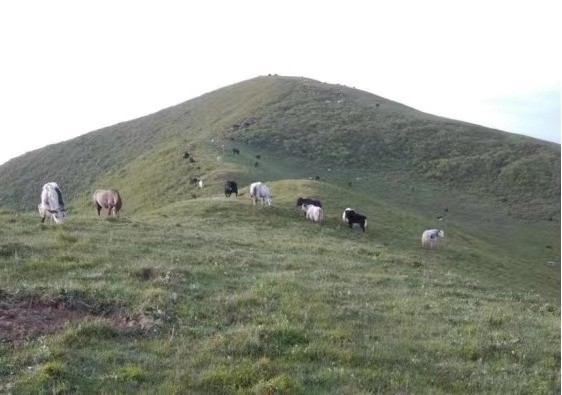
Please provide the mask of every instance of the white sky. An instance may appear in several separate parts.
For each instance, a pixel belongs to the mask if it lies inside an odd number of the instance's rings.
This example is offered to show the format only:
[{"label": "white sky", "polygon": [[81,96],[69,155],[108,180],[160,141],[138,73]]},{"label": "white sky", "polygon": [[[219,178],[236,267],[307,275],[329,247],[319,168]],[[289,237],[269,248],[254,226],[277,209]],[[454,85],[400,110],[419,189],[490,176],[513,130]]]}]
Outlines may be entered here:
[{"label": "white sky", "polygon": [[313,1],[246,1],[242,0],[188,1],[96,1],[19,0],[0,2],[0,163],[29,151],[120,122],[146,115],[233,83],[271,73],[309,78],[352,86],[434,114],[553,141],[560,142],[560,90],[561,50],[560,7],[557,1],[499,1],[493,0],[425,1]]}]

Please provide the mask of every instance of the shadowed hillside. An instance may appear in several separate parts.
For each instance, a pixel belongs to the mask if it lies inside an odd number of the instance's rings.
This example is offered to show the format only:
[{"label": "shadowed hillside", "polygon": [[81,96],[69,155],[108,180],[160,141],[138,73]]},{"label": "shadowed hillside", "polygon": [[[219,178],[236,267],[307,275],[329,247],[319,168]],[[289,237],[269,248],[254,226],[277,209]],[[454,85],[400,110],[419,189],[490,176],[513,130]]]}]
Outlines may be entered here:
[{"label": "shadowed hillside", "polygon": [[262,107],[253,124],[247,128],[238,128],[224,134],[253,145],[264,146],[312,160],[324,161],[335,166],[355,167],[361,169],[404,169],[414,176],[418,176],[501,202],[510,207],[512,215],[532,219],[558,219],[560,215],[560,145],[426,114],[360,90],[303,79],[287,79],[280,100]]},{"label": "shadowed hillside", "polygon": [[[366,92],[344,86],[327,84],[303,78],[269,76],[257,78],[232,85],[145,117],[113,126],[31,152],[12,160],[0,167],[0,205],[11,209],[32,210],[36,206],[41,185],[55,179],[61,184],[67,197],[73,200],[87,195],[96,187],[109,182],[124,185],[142,201],[148,185],[165,192],[158,197],[166,202],[178,201],[194,190],[189,184],[177,181],[212,173],[221,167],[214,159],[224,144],[228,148],[240,143],[315,162],[326,167],[343,167],[347,169],[368,170],[382,174],[398,171],[407,179],[423,179],[437,182],[441,189],[452,187],[500,204],[513,216],[533,220],[560,220],[560,145],[430,115]],[[192,163],[181,160],[186,149],[197,162]]]}]

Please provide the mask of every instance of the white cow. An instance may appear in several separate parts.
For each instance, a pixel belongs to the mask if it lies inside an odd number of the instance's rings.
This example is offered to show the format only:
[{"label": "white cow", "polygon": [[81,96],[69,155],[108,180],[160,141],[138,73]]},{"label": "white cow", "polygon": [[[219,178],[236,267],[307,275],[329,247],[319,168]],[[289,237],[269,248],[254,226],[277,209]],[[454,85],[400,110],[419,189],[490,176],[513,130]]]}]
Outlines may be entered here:
[{"label": "white cow", "polygon": [[324,216],[323,209],[320,207],[313,205],[307,205],[306,210],[306,219],[310,220],[313,222],[318,223],[322,221]]},{"label": "white cow", "polygon": [[203,187],[203,180],[201,179],[198,180],[198,185],[201,190]]},{"label": "white cow", "polygon": [[271,206],[271,193],[268,187],[264,184],[260,182],[255,182],[250,185],[250,197],[253,201],[255,206],[260,199],[263,205]]},{"label": "white cow", "polygon": [[425,230],[422,235],[421,240],[422,248],[432,249],[436,247],[438,239],[440,236],[441,238],[445,237],[444,232],[443,230],[431,229],[429,230]]},{"label": "white cow", "polygon": [[62,197],[61,189],[57,183],[53,182],[49,182],[43,186],[41,196],[41,201],[37,208],[42,219],[42,224],[47,216],[57,224],[63,223],[63,218],[66,216],[65,211],[66,211]]}]

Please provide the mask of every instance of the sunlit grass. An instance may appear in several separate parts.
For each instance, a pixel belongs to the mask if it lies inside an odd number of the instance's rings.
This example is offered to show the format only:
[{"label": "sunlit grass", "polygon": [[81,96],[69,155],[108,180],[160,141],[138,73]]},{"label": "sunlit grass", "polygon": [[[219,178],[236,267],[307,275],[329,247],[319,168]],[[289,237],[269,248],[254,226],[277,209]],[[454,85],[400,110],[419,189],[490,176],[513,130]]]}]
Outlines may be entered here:
[{"label": "sunlit grass", "polygon": [[[2,214],[3,253],[0,257],[2,301],[21,293],[61,298],[68,308],[87,308],[94,317],[68,323],[64,329],[27,340],[19,348],[0,347],[0,383],[16,392],[233,392],[256,393],[429,392],[550,393],[559,390],[559,353],[560,307],[534,290],[513,290],[496,281],[493,285],[478,280],[480,258],[461,241],[426,255],[404,242],[398,244],[376,226],[365,234],[344,227],[334,206],[321,226],[306,222],[290,198],[301,182],[272,183],[277,195],[273,208],[253,207],[248,200],[217,197],[184,201],[140,216],[125,216],[117,221],[96,218],[95,213],[71,216],[63,226],[40,226],[36,216]],[[377,222],[418,220],[384,205],[386,212]],[[301,187],[318,194],[330,187],[305,180]],[[344,196],[334,188],[325,202],[329,208]],[[458,269],[462,264],[473,269],[474,276]],[[492,256],[497,263],[504,258]]]}]

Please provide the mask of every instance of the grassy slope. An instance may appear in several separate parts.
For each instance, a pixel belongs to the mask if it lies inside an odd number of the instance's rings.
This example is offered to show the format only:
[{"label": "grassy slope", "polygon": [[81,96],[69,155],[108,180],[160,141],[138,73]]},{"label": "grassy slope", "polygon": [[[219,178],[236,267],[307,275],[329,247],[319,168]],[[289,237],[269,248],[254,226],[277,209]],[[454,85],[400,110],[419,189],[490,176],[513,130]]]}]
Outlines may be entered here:
[{"label": "grassy slope", "polygon": [[436,181],[445,186],[452,186],[481,197],[503,203],[515,216],[534,220],[538,218],[560,220],[560,145],[426,114],[360,90],[326,84],[311,80],[287,78],[279,82],[279,100],[262,106],[256,116],[259,121],[248,128],[239,129],[225,134],[252,144],[326,163],[336,166],[353,167],[362,170],[405,168],[412,175]]},{"label": "grassy slope", "polygon": [[[0,346],[0,383],[19,393],[43,391],[56,392],[159,392],[324,393],[423,392],[551,393],[559,390],[560,307],[533,290],[512,290],[495,282],[479,281],[475,265],[475,275],[457,274],[457,267],[491,259],[497,264],[511,264],[499,255],[488,255],[494,248],[487,241],[456,233],[455,246],[424,255],[409,243],[411,228],[425,220],[370,197],[322,182],[286,180],[270,183],[275,196],[273,208],[253,207],[247,199],[221,198],[219,189],[205,191],[207,197],[183,201],[153,211],[112,221],[77,215],[62,226],[40,226],[34,216],[4,212],[1,216],[0,288],[5,295],[23,294],[64,298],[71,305],[86,304],[102,316],[79,323],[71,323],[64,330],[26,343],[18,350]],[[339,217],[340,203],[346,199],[380,218],[366,234],[344,227]],[[293,206],[295,195],[325,196],[327,219],[321,226],[308,223]],[[145,328],[115,326],[108,312],[129,316],[135,322],[145,322]]]},{"label": "grassy slope", "polygon": [[[332,168],[329,173],[325,166],[312,163],[305,160],[286,160],[283,155],[263,149],[255,150],[247,146],[242,146],[240,155],[227,156],[237,167],[249,169],[238,176],[245,185],[256,180],[283,180],[287,178],[300,178],[307,175],[320,175],[322,188],[315,196],[332,205],[327,209],[334,215],[349,205],[367,214],[374,239],[378,243],[384,243],[398,249],[416,253],[421,232],[428,228],[445,228],[447,235],[447,246],[452,249],[473,249],[475,260],[453,259],[447,264],[446,270],[453,269],[457,272],[499,285],[516,289],[535,289],[554,300],[560,299],[560,268],[550,268],[549,262],[560,262],[560,231],[558,223],[546,221],[524,222],[511,216],[498,205],[473,198],[465,193],[454,189],[443,190],[438,183],[405,181],[402,171],[393,173],[366,171],[359,172],[354,169]],[[437,221],[436,216],[442,214],[445,207],[449,209],[444,221]],[[260,166],[256,168],[252,166],[258,153],[261,157]],[[386,212],[403,212],[402,216],[390,215]],[[348,187],[348,181],[352,179],[352,188]]]},{"label": "grassy slope", "polygon": [[67,201],[82,206],[87,198],[96,188],[110,186],[132,192],[139,198],[138,203],[127,205],[134,210],[149,201],[151,191],[146,186],[162,191],[159,195],[161,201],[168,203],[184,197],[186,192],[191,192],[189,185],[180,185],[183,181],[216,167],[198,169],[199,163],[191,164],[182,157],[187,149],[198,161],[206,158],[207,150],[203,149],[215,135],[227,125],[255,110],[271,94],[276,92],[269,89],[269,85],[257,80],[253,80],[221,89],[218,93],[212,93],[139,119],[122,123],[87,134],[65,142],[27,153],[0,166],[0,206],[20,210],[33,210],[37,205],[41,186],[46,182],[56,180],[61,185]]},{"label": "grassy slope", "polygon": [[[559,207],[559,175],[548,173],[559,166],[559,146],[432,117],[373,95],[302,79],[263,77],[234,85],[136,121],[121,124],[19,157],[0,168],[0,204],[19,209],[36,206],[39,186],[47,180],[59,179],[69,201],[72,215],[69,224],[57,229],[36,226],[36,218],[2,216],[1,288],[10,293],[61,294],[61,289],[79,290],[92,305],[115,305],[132,315],[161,320],[154,333],[116,329],[105,321],[71,326],[63,333],[32,343],[18,351],[0,350],[0,359],[17,372],[14,380],[5,369],[2,378],[15,383],[22,391],[83,383],[87,388],[164,390],[188,386],[194,390],[283,387],[286,391],[420,390],[514,392],[558,388],[559,353],[552,353],[546,339],[559,332],[560,262],[559,223],[542,220]],[[501,174],[521,166],[529,178],[515,177],[508,185],[460,172],[463,185],[429,174],[423,163],[445,163],[453,157],[468,166],[475,156],[480,173],[495,159],[496,151],[486,151],[505,140],[497,152],[508,152]],[[225,178],[235,178],[244,186],[255,180],[285,180],[321,175],[321,183],[281,181],[274,186],[276,209],[255,211],[246,202],[216,200]],[[118,187],[125,199],[125,221],[93,221],[89,192],[98,187]],[[329,216],[326,226],[314,227],[291,210],[298,193],[322,198]],[[417,248],[420,231],[428,227],[446,227],[448,243],[444,252],[424,255]],[[354,231],[351,239],[338,218],[342,209],[351,205],[369,215],[370,229],[366,235]],[[459,149],[434,152],[443,145],[439,138],[461,140]],[[190,177],[203,176],[207,187],[201,191],[188,183]],[[250,127],[232,131],[231,125],[248,119],[257,119]],[[433,147],[418,148],[433,131],[438,137]],[[434,166],[455,180],[458,167]],[[312,144],[302,139],[313,131],[324,144]],[[61,364],[61,376],[53,377],[51,362]],[[142,279],[146,268],[154,268],[155,278]],[[450,210],[444,223],[435,219],[447,207]],[[187,149],[197,161],[190,163],[181,157]],[[172,272],[182,281],[169,283],[165,273]],[[241,147],[241,156],[219,148]],[[363,145],[350,147],[348,141],[365,138]],[[539,185],[544,192],[534,197],[528,192]],[[170,302],[171,291],[181,296],[178,304]],[[157,310],[170,311],[169,321],[158,315]],[[541,204],[532,222],[523,222],[515,217],[530,218]],[[412,164],[418,163],[418,178],[412,176]],[[358,298],[341,296],[358,289]],[[432,368],[420,375],[418,364]],[[85,338],[78,349],[72,339]],[[460,149],[470,144],[473,156]],[[363,152],[357,161],[349,152]],[[340,111],[335,105],[353,102]],[[90,381],[83,371],[94,370]],[[165,371],[160,378],[150,372]]]},{"label": "grassy slope", "polygon": [[[97,187],[109,185],[128,188],[143,203],[148,184],[163,192],[159,198],[171,203],[191,192],[189,186],[179,185],[178,181],[212,171],[216,166],[203,169],[185,166],[180,157],[186,149],[195,150],[195,157],[208,155],[208,143],[213,138],[217,146],[225,144],[229,147],[244,142],[256,147],[283,153],[287,157],[304,158],[332,167],[353,168],[357,171],[381,171],[389,174],[400,169],[408,182],[418,178],[436,181],[442,189],[452,187],[484,200],[498,203],[513,216],[534,221],[560,218],[560,145],[433,116],[371,94],[344,86],[324,84],[309,79],[271,76],[257,78],[230,86],[140,119],[120,124],[24,155],[0,167],[0,206],[23,210],[35,208],[40,186],[46,181],[57,180],[70,200],[84,197]],[[248,120],[255,121],[249,126],[232,130],[231,126]]]}]

